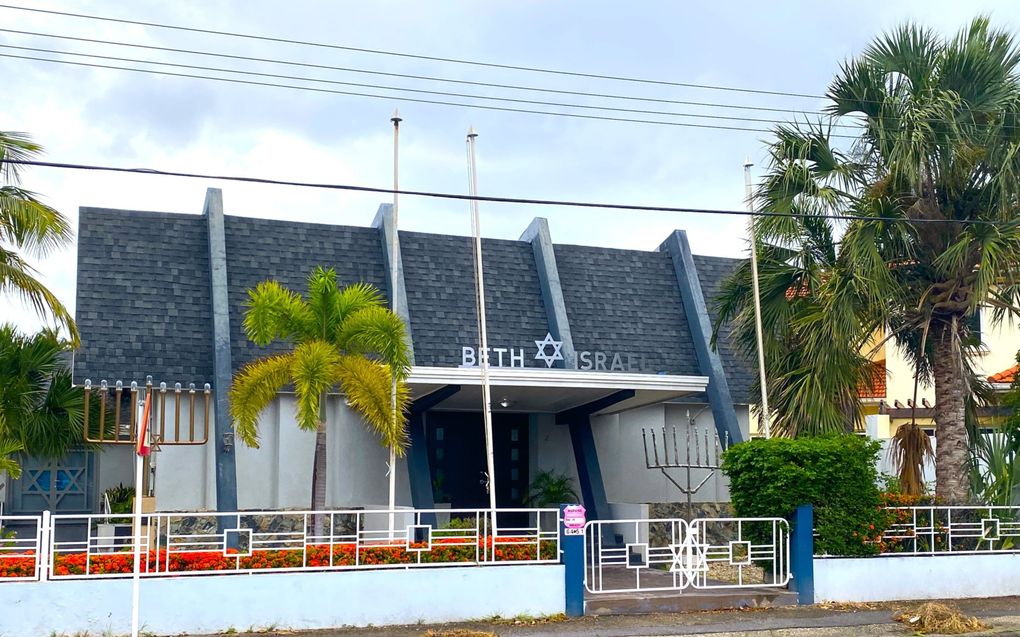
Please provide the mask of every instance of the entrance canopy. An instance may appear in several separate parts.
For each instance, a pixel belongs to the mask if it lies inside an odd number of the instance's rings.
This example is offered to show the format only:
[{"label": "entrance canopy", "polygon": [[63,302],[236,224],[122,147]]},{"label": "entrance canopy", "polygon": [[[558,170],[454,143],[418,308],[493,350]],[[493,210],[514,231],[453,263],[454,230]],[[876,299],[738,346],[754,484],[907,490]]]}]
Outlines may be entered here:
[{"label": "entrance canopy", "polygon": [[[634,397],[615,403],[600,413],[610,413],[663,402],[686,395],[705,391],[708,384],[708,378],[704,376],[690,376],[630,373],[606,373],[560,369],[491,367],[489,373],[494,412],[560,413],[612,395],[622,390],[634,390]],[[481,373],[478,367],[416,367],[412,371],[408,381],[413,399],[418,399],[449,385],[461,386],[461,390],[436,405],[438,409],[473,411],[481,409]]]}]

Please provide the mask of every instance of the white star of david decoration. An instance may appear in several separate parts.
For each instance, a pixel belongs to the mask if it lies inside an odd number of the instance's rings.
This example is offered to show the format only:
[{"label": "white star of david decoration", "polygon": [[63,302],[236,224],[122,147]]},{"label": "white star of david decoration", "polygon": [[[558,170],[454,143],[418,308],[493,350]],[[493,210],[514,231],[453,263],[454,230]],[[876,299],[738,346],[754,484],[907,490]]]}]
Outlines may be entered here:
[{"label": "white star of david decoration", "polygon": [[[534,341],[538,349],[534,358],[537,360],[544,360],[548,368],[552,367],[555,361],[564,360],[561,350],[563,342],[554,340],[549,332],[543,340],[538,340]],[[547,350],[550,345],[552,348],[552,352],[548,354]]]},{"label": "white star of david decoration", "polygon": [[669,571],[680,575],[680,587],[686,587],[694,582],[698,574],[708,572],[707,553],[707,545],[700,543],[696,529],[691,529],[691,531],[685,534],[681,542],[669,546],[673,558]]}]

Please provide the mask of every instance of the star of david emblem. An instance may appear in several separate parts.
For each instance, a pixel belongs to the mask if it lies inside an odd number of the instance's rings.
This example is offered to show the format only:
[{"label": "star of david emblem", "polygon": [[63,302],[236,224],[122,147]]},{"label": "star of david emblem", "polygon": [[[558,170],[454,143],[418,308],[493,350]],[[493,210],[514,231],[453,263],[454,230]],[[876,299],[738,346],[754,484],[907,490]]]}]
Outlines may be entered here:
[{"label": "star of david emblem", "polygon": [[[561,350],[563,342],[554,340],[549,332],[543,340],[538,340],[534,341],[538,349],[534,359],[539,360],[543,360],[546,364],[548,368],[552,367],[555,361],[564,360]],[[552,348],[552,353],[547,352],[550,345]]]},{"label": "star of david emblem", "polygon": [[685,534],[681,542],[669,546],[673,558],[669,571],[678,574],[681,580],[680,587],[686,587],[694,582],[698,574],[708,572],[707,554],[707,545],[700,543],[696,529]]}]

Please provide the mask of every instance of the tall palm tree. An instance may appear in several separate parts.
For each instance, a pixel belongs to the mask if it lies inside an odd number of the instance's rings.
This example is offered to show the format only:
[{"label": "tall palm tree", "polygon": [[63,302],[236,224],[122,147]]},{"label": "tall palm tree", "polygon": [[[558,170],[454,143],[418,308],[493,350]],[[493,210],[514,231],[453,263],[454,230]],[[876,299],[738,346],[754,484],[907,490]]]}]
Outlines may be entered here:
[{"label": "tall palm tree", "polygon": [[[968,437],[965,423],[970,359],[978,343],[966,321],[982,306],[991,307],[993,323],[1020,317],[1020,53],[1012,34],[991,27],[987,18],[978,18],[953,38],[943,40],[930,30],[908,24],[876,39],[860,56],[843,64],[827,93],[829,121],[779,126],[770,149],[771,163],[756,196],[759,209],[779,215],[755,219],[755,231],[767,259],[774,245],[774,266],[794,270],[800,260],[814,255],[819,233],[835,247],[814,275],[792,274],[787,306],[795,306],[801,292],[812,298],[803,313],[789,307],[772,313],[764,334],[780,347],[775,335],[792,329],[800,346],[792,361],[772,357],[771,376],[780,392],[793,388],[787,407],[802,410],[792,418],[813,419],[815,404],[839,405],[859,387],[863,374],[834,368],[835,364],[865,366],[871,335],[883,332],[912,358],[919,383],[933,382],[935,396],[937,496],[950,503],[968,500]],[[734,278],[724,295],[722,320],[735,319],[738,329],[748,329],[749,298],[744,281]],[[859,415],[859,407],[850,404],[844,427]],[[839,215],[857,217],[846,222],[832,218]],[[770,300],[782,305],[775,289]],[[776,323],[790,315],[787,326]]]},{"label": "tall palm tree", "polygon": [[13,456],[17,452],[50,458],[61,458],[74,447],[83,443],[83,419],[84,401],[82,388],[72,386],[70,373],[61,357],[69,349],[69,344],[60,340],[54,331],[46,330],[30,337],[20,335],[13,326],[4,325],[0,327],[0,468],[8,471],[14,477],[20,476],[20,468]]},{"label": "tall palm tree", "polygon": [[42,258],[72,242],[71,222],[59,212],[41,202],[34,193],[19,187],[21,165],[10,162],[29,160],[41,154],[42,148],[23,133],[0,131],[0,294],[12,293],[22,298],[41,316],[52,315],[57,325],[67,329],[74,343],[78,341],[78,331],[70,314],[57,297],[39,281],[35,270],[22,255],[32,258]]},{"label": "tall palm tree", "polygon": [[[275,341],[285,341],[294,347],[289,353],[262,358],[246,365],[235,377],[230,391],[230,408],[238,436],[247,446],[258,447],[258,416],[276,397],[278,392],[291,383],[297,402],[297,426],[316,433],[312,478],[311,509],[321,512],[326,506],[326,395],[338,388],[380,438],[383,445],[402,453],[407,444],[406,427],[407,389],[403,382],[409,371],[407,332],[401,319],[386,307],[379,292],[371,285],[359,283],[340,288],[335,271],[317,267],[308,278],[308,289],[305,298],[270,279],[250,290],[243,324],[249,339],[261,347]],[[391,392],[396,378],[396,406],[394,411]],[[321,535],[321,520],[316,517],[316,534]]]}]

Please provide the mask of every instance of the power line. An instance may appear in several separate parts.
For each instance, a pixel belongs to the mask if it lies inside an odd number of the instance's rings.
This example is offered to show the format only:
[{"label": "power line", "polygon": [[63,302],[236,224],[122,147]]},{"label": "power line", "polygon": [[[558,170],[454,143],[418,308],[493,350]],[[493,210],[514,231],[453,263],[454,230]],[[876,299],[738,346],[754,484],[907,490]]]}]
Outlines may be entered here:
[{"label": "power line", "polygon": [[[113,56],[24,46],[0,44],[0,48],[104,60],[135,63],[194,70],[209,71],[268,78],[386,90],[393,91],[532,105],[662,116],[734,121],[770,124],[785,123],[774,119],[654,110],[616,107],[504,97],[490,96],[361,83],[236,69]],[[832,123],[833,128],[860,129],[858,125]]]},{"label": "power line", "polygon": [[596,93],[552,88],[467,80],[413,74],[390,72],[297,61],[268,58],[182,48],[150,45],[12,29],[0,28],[0,32],[121,47],[137,48],[156,51],[256,62],[353,73],[365,74],[494,88],[609,99],[706,107],[810,115],[829,115],[823,111],[731,104],[604,93]]},{"label": "power line", "polygon": [[663,80],[561,70],[434,56],[348,46],[285,38],[216,30],[77,13],[5,4],[0,4],[0,8],[100,21],[219,36],[354,52],[491,68],[594,79],[664,86],[668,86],[775,96],[812,99],[825,99],[825,96],[801,93],[669,81]]},{"label": "power line", "polygon": [[[343,95],[467,108],[494,111],[556,116],[590,120],[608,121],[706,129],[770,133],[767,129],[682,122],[604,116],[486,105],[399,96],[386,95],[266,82],[146,69],[91,63],[0,53],[0,57],[83,67],[127,71],[155,75],[196,79],[245,85],[269,87],[320,93]],[[830,135],[831,138],[857,139],[857,137],[848,135]]]},{"label": "power line", "polygon": [[[29,160],[3,160],[9,164],[73,170],[123,173],[156,176],[190,178],[334,190],[410,196],[442,199],[496,203],[605,209],[614,210],[682,213],[754,217],[811,218],[816,219],[822,216],[804,213],[782,213],[763,211],[716,209],[593,202],[471,195],[397,189],[355,185],[294,181],[255,177],[220,175],[142,168],[127,168],[110,166]],[[830,220],[896,222],[916,224],[931,223],[967,225],[1004,225],[1000,222],[974,219],[968,220],[944,220],[925,218],[911,219],[900,217],[829,214],[823,217]]]}]

